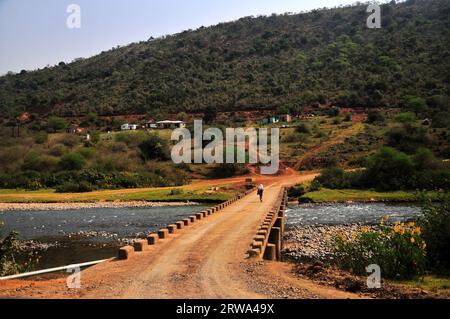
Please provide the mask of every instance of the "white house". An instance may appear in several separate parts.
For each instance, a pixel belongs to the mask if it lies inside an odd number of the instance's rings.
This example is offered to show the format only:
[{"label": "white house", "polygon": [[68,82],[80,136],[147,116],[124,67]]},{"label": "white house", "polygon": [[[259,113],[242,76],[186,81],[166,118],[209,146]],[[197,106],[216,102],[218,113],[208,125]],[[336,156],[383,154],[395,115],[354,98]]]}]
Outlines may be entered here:
[{"label": "white house", "polygon": [[130,124],[126,123],[126,124],[121,125],[121,129],[122,131],[137,130],[138,126],[139,125],[134,124]]},{"label": "white house", "polygon": [[186,127],[186,123],[182,121],[171,121],[168,120],[164,121],[160,121],[156,123],[158,128],[163,129],[171,129],[180,128],[184,128]]}]

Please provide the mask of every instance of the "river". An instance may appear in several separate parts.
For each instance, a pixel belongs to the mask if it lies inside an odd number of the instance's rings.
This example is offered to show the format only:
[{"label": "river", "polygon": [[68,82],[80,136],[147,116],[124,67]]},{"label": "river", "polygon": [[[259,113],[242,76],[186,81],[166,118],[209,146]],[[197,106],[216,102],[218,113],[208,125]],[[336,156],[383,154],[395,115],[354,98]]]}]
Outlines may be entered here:
[{"label": "river", "polygon": [[108,258],[116,256],[117,248],[133,238],[142,237],[167,225],[183,219],[207,208],[206,206],[180,206],[178,207],[117,208],[103,208],[56,211],[10,211],[0,212],[0,221],[4,221],[4,225],[1,229],[3,236],[13,230],[18,232],[21,239],[26,241],[29,246],[44,248],[39,250],[41,258],[38,268],[42,269]]},{"label": "river", "polygon": [[307,204],[290,207],[286,214],[286,218],[288,226],[299,225],[336,225],[353,224],[357,223],[362,224],[378,224],[382,218],[389,214],[391,221],[405,221],[409,219],[415,219],[421,215],[421,210],[419,206],[412,204],[373,203],[355,203],[351,204]]}]

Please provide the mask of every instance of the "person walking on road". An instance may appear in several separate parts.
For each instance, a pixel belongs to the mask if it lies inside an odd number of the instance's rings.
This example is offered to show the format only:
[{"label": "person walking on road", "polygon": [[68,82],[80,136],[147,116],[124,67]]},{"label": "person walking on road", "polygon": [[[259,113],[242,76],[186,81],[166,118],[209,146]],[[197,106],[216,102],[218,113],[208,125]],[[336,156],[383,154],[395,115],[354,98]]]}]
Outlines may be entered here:
[{"label": "person walking on road", "polygon": [[263,202],[264,186],[263,184],[260,184],[258,187],[257,195],[260,197],[260,201]]}]

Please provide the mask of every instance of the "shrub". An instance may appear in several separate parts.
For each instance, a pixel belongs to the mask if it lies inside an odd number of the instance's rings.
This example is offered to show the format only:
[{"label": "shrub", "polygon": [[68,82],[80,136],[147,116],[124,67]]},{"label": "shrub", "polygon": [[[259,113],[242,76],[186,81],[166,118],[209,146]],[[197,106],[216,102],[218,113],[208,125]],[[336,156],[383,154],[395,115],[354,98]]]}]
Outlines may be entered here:
[{"label": "shrub", "polygon": [[288,197],[297,198],[299,198],[306,194],[306,187],[302,184],[300,184],[293,187],[290,187],[288,190]]},{"label": "shrub", "polygon": [[148,136],[145,132],[139,131],[135,131],[131,132],[120,132],[115,135],[115,141],[124,143],[129,147],[135,147],[142,143],[146,140]]},{"label": "shrub", "polygon": [[181,189],[172,189],[170,192],[170,196],[175,196],[184,194],[184,191]]},{"label": "shrub", "polygon": [[298,133],[309,134],[311,133],[311,129],[310,126],[305,123],[301,123],[296,129],[296,130]]},{"label": "shrub", "polygon": [[81,182],[66,182],[56,188],[56,192],[59,193],[81,193],[90,192],[94,190],[95,188],[90,184],[87,182],[83,181]]},{"label": "shrub", "polygon": [[53,116],[48,119],[48,123],[47,124],[49,129],[53,130],[55,132],[62,129],[66,128],[67,124],[65,120],[62,118],[61,118]]},{"label": "shrub", "polygon": [[144,161],[153,160],[159,160],[164,161],[170,159],[169,148],[168,142],[157,135],[150,135],[146,140],[139,145],[140,152],[142,157]]},{"label": "shrub", "polygon": [[336,167],[332,167],[326,169],[322,171],[320,176],[318,176],[315,180],[325,187],[333,189],[340,188],[345,188],[345,172],[343,169]]},{"label": "shrub", "polygon": [[351,122],[352,120],[352,113],[345,113],[344,117],[344,121],[347,122]]},{"label": "shrub", "polygon": [[426,110],[427,105],[425,100],[421,98],[412,96],[409,96],[405,98],[405,103],[404,101],[405,107],[405,108],[414,112],[417,113],[424,112],[422,111]]},{"label": "shrub", "polygon": [[365,268],[372,264],[376,264],[380,266],[384,278],[395,279],[411,279],[424,274],[426,263],[426,244],[421,235],[422,230],[413,223],[406,225],[398,222],[393,225],[385,225],[383,220],[378,229],[373,230],[363,227],[360,232],[353,233],[350,237],[343,234],[338,235],[333,238],[333,249],[334,261],[337,265],[358,275],[362,275],[366,273]]},{"label": "shrub", "polygon": [[368,113],[368,117],[367,122],[371,124],[378,123],[383,123],[385,120],[383,113],[382,113],[379,111],[371,111]]},{"label": "shrub", "polygon": [[429,267],[434,270],[442,273],[449,274],[450,270],[450,194],[447,193],[441,197],[442,202],[437,204],[428,199],[422,198],[423,205],[422,209],[423,215],[419,222],[419,223],[423,229],[423,237],[427,245],[428,263]]},{"label": "shrub", "polygon": [[414,165],[412,160],[405,154],[394,149],[386,147],[382,147],[380,151],[370,158],[368,161],[365,177],[371,184],[379,190],[386,191],[404,189],[408,188],[411,184],[412,177],[414,174]]},{"label": "shrub", "polygon": [[70,153],[62,156],[60,160],[59,165],[62,170],[79,170],[83,168],[86,163],[85,159],[81,154],[77,153]]},{"label": "shrub", "polygon": [[211,178],[226,178],[235,176],[239,176],[243,175],[248,174],[249,170],[248,169],[245,165],[241,164],[231,164],[223,163],[225,164],[220,164],[214,167],[209,175],[210,175]]},{"label": "shrub", "polygon": [[[0,276],[5,276],[17,274],[23,272],[31,271],[35,266],[39,259],[36,252],[30,251],[26,251],[21,247],[18,234],[17,232],[12,232],[4,238],[2,238],[0,233]],[[0,221],[0,228],[2,225]]]},{"label": "shrub", "polygon": [[400,113],[395,116],[394,120],[399,123],[413,123],[417,121],[417,118],[415,114],[411,112],[403,112],[405,113]]},{"label": "shrub", "polygon": [[308,191],[309,189],[309,193],[310,192],[320,191],[322,189],[322,185],[318,180],[314,180],[310,185]]}]

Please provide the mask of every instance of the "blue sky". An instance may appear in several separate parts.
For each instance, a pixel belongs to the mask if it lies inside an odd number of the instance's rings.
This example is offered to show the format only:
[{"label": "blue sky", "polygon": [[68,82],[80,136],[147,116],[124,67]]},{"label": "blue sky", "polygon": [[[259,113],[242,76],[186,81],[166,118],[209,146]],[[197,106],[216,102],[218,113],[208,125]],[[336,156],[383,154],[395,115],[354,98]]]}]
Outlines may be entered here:
[{"label": "blue sky", "polygon": [[[62,61],[69,62],[78,57],[89,57],[116,46],[146,40],[151,36],[156,37],[196,28],[234,20],[244,16],[288,12],[297,12],[325,7],[332,7],[342,4],[351,4],[356,0],[157,0],[0,0],[0,75],[10,71],[18,72],[23,69],[30,70],[56,64]],[[67,29],[66,20],[69,15],[66,11],[69,4],[78,4],[81,8],[81,29]]]}]

